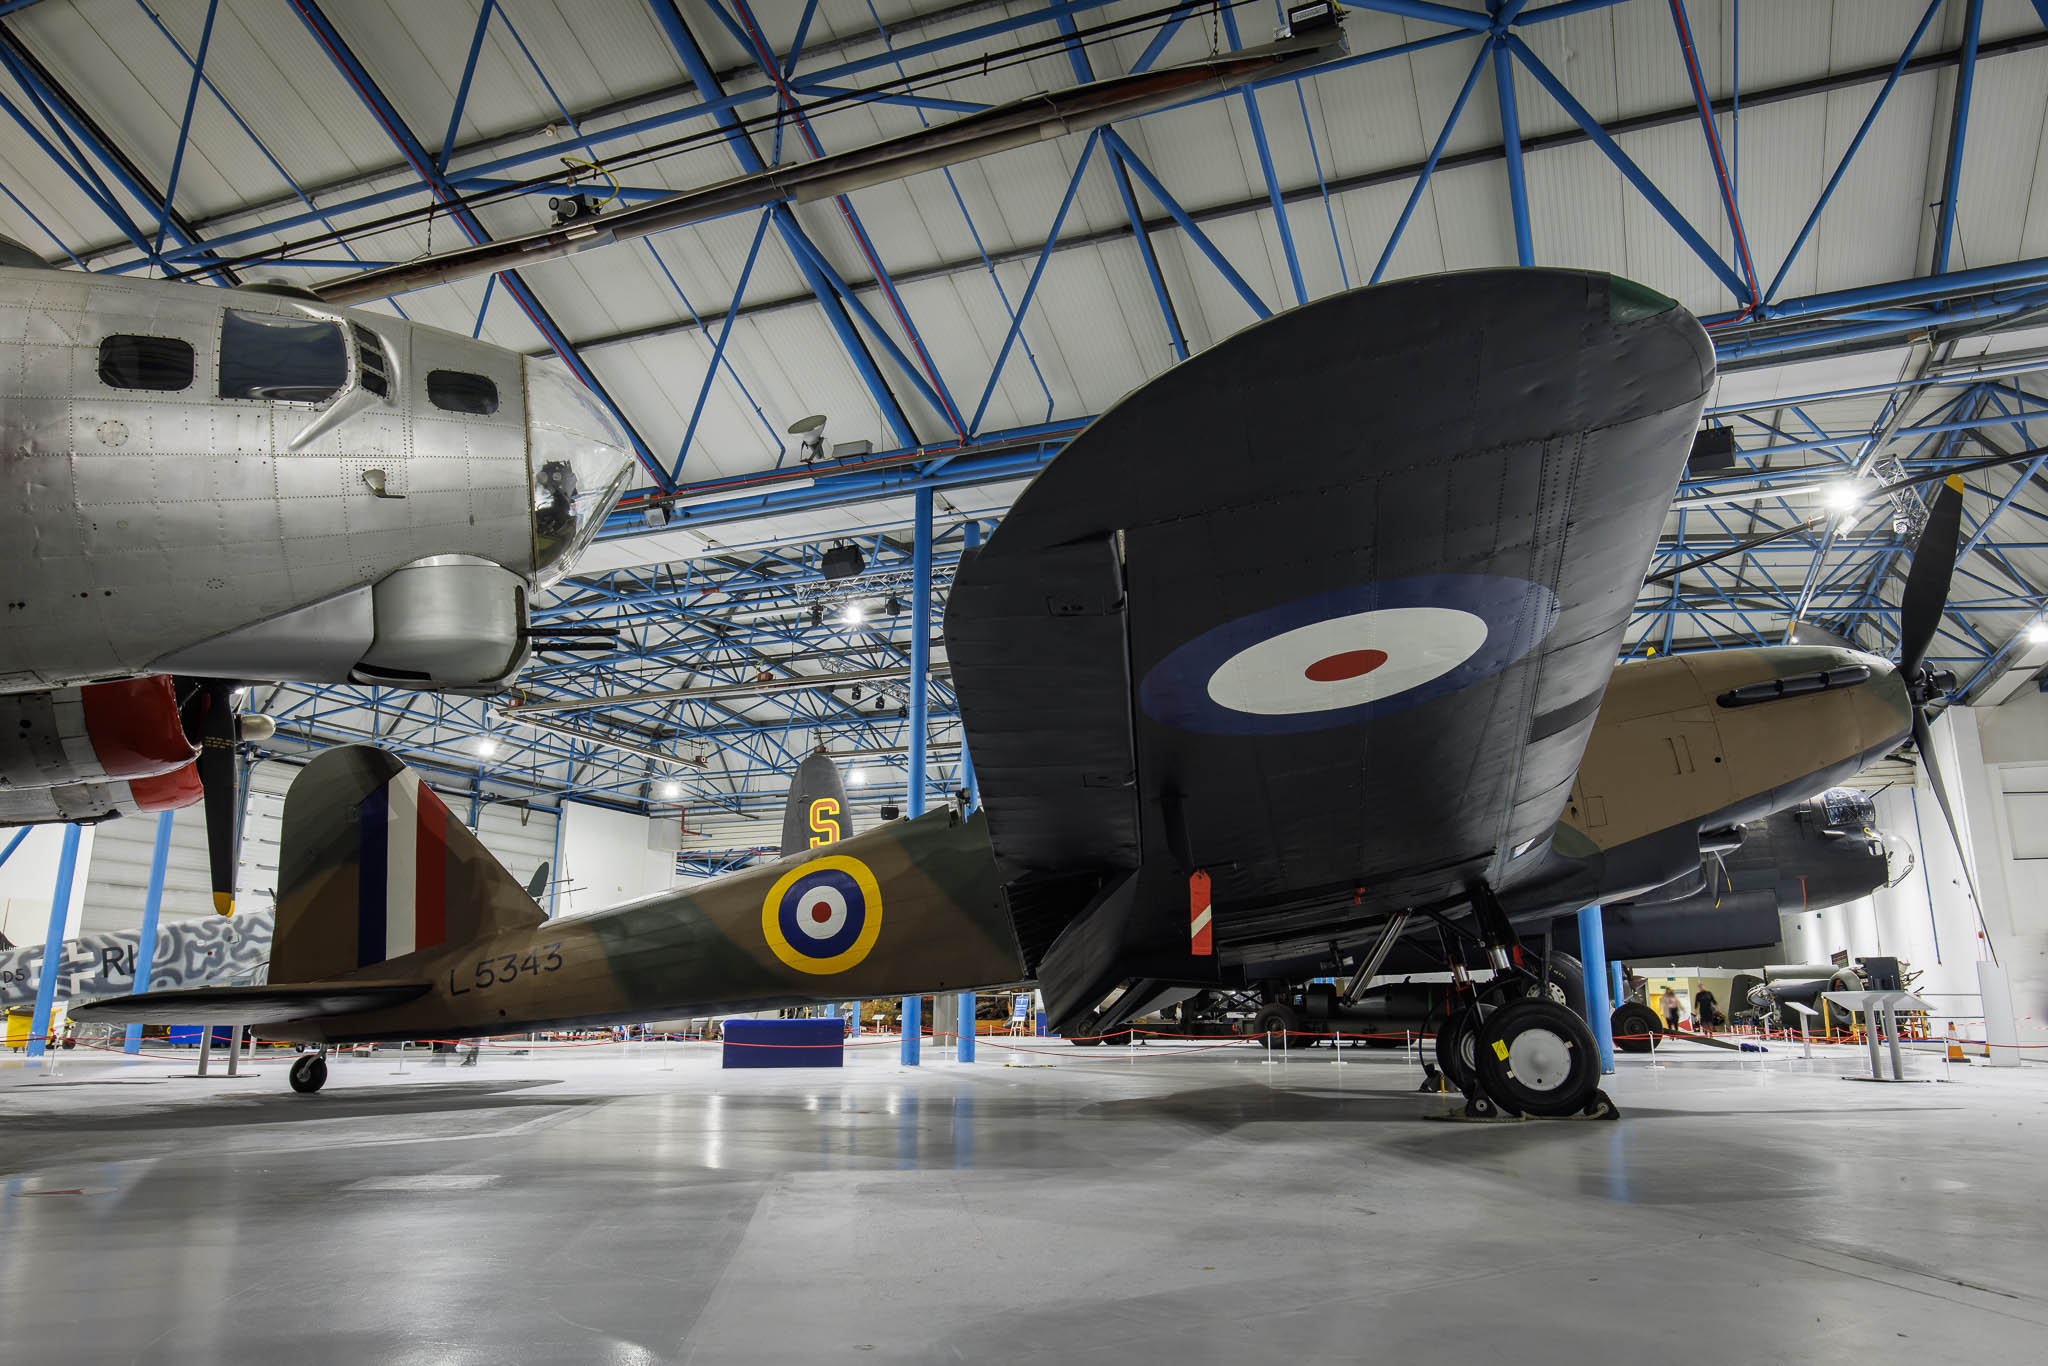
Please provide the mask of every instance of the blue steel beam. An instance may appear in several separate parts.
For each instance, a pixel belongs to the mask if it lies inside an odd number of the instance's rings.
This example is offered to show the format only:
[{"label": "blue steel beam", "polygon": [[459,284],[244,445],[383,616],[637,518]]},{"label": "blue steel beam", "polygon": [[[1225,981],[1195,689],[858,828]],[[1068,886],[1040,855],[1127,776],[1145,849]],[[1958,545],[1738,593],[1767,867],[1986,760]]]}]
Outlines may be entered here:
[{"label": "blue steel beam", "polygon": [[462,117],[465,112],[471,86],[492,15],[496,7],[496,0],[483,0],[474,28],[471,42],[451,110],[441,149],[435,160],[436,171],[446,176],[450,158],[455,148]]},{"label": "blue steel beam", "polygon": [[680,447],[671,472],[671,485],[680,480],[681,473],[720,366],[724,361],[727,342],[772,216],[765,211],[760,216],[729,307],[722,324]]},{"label": "blue steel beam", "polygon": [[[939,402],[939,413],[963,441],[969,436],[940,371],[931,356],[876,248],[846,194],[832,196],[851,238],[868,263],[874,279],[917,355],[922,372]],[[783,75],[774,53],[745,0],[734,0],[741,22],[734,23],[717,0],[704,0],[715,16],[732,28],[737,38],[751,51],[758,66],[776,86],[781,107],[792,118],[799,133],[814,158],[825,155],[809,119]]]},{"label": "blue steel beam", "polygon": [[[1079,158],[1048,233],[1048,237],[1012,317],[1003,342],[994,361],[989,378],[969,424],[970,433],[977,432],[998,384],[1006,360],[1018,337],[1042,275],[1086,171],[1099,136],[1091,132],[1084,142]],[[930,496],[927,488],[919,492],[921,498]]]},{"label": "blue steel beam", "polygon": [[[1121,155],[1111,149],[1111,176],[1132,231],[1133,238],[1156,298],[1176,360],[1185,360],[1188,356],[1185,335],[1159,265],[1154,245],[1137,205]],[[1166,22],[1131,69],[1131,75],[1147,71],[1194,6],[1184,2]],[[1070,16],[1062,16],[1059,23],[1068,40],[1065,46],[1076,77],[1084,84],[1095,80],[1094,70]]]},{"label": "blue steel beam", "polygon": [[[314,39],[436,200],[447,206],[452,218],[471,243],[483,244],[491,238],[474,212],[464,205],[459,194],[437,170],[429,154],[315,0],[289,0],[293,8]],[[669,474],[593,371],[587,366],[517,270],[500,272],[505,288],[554,351],[619,421],[642,464],[662,487],[669,487]]]},{"label": "blue steel beam", "polygon": [[[50,121],[51,129],[75,153],[77,169],[98,186],[99,194],[88,192],[145,257],[153,256],[152,249],[109,188],[92,169],[87,155],[99,162],[122,190],[166,225],[170,239],[199,253],[208,250],[187,222],[149,184],[138,167],[68,93],[57,84],[12,33],[0,27],[0,61]],[[221,285],[235,283],[235,275],[214,262],[208,276]],[[47,154],[50,150],[46,141],[37,136]]]},{"label": "blue steel beam", "polygon": [[1699,120],[1715,173],[1721,199],[1746,286],[1746,301],[1752,310],[1763,301],[1733,183],[1723,156],[1718,131],[1714,122],[1712,103],[1705,89],[1704,77],[1696,54],[1689,20],[1683,0],[1667,0],[1698,112]]},{"label": "blue steel beam", "polygon": [[1391,232],[1388,240],[1369,278],[1369,283],[1377,284],[1382,278],[1418,203],[1481,74],[1488,62],[1490,52],[1499,40],[1489,35],[1483,42],[1456,99]]},{"label": "blue steel beam", "polygon": [[217,14],[219,0],[209,0],[179,129],[172,164],[163,197],[163,208],[159,215],[152,254],[161,256],[189,139],[198,96],[204,76],[204,69]]},{"label": "blue steel beam", "polygon": [[[895,395],[881,374],[848,313],[846,301],[852,293],[811,244],[786,203],[770,209],[778,232],[813,292],[849,358],[867,386],[886,424],[899,442],[908,446],[916,440],[914,429]],[[673,0],[648,0],[650,10],[703,99],[725,101],[723,86]],[[754,174],[768,167],[728,104],[714,116],[743,171]]]},{"label": "blue steel beam", "polygon": [[1511,32],[1500,37],[1524,67],[1692,251],[1741,300],[1748,292],[1746,282],[1730,267],[1609,134],[1517,34]]},{"label": "blue steel beam", "polygon": [[1983,0],[1967,0],[1962,58],[1958,70],[1940,213],[1931,273],[1937,276],[1946,275],[1958,212],[1962,165],[1966,149],[1967,129],[1981,26]]},{"label": "blue steel beam", "polygon": [[1253,311],[1256,317],[1263,320],[1272,316],[1272,311],[1199,226],[1112,126],[1099,130],[1105,144],[1117,152],[1120,162],[1130,171]]},{"label": "blue steel beam", "polygon": [[1932,21],[1947,0],[1930,0],[1928,7],[1844,152],[1811,211],[1798,233],[1765,294],[1764,303],[1774,298],[1785,277],[1802,249],[1906,68]]},{"label": "blue steel beam", "polygon": [[[1258,101],[1257,91],[1245,88],[1240,94],[1253,138],[1277,231],[1279,235],[1297,305],[1307,304],[1308,296],[1293,236]],[[1242,46],[1234,8],[1226,7],[1221,10],[1225,32],[1232,51],[1240,50]]]}]

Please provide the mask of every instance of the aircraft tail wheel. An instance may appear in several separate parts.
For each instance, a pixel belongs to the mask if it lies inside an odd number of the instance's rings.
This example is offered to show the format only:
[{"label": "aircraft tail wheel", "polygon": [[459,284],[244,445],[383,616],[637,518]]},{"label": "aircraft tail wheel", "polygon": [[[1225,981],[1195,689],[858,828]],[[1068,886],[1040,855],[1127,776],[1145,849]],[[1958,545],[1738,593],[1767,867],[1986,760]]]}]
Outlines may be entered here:
[{"label": "aircraft tail wheel", "polygon": [[1653,1010],[1640,1002],[1628,1001],[1613,1010],[1611,1021],[1615,1045],[1620,1051],[1637,1054],[1650,1053],[1661,1042],[1663,1023]]},{"label": "aircraft tail wheel", "polygon": [[1451,1011],[1438,1026],[1435,1039],[1435,1052],[1438,1069],[1460,1090],[1469,1093],[1474,1089],[1475,1079],[1473,1068],[1472,1028],[1478,1019],[1470,1008]]},{"label": "aircraft tail wheel", "polygon": [[327,1066],[323,1057],[317,1054],[306,1054],[299,1057],[292,1065],[289,1072],[289,1083],[294,1091],[301,1094],[310,1094],[320,1091],[327,1078]]},{"label": "aircraft tail wheel", "polygon": [[1475,1069],[1479,1085],[1502,1109],[1512,1114],[1557,1118],[1584,1112],[1599,1091],[1600,1059],[1590,1027],[1576,1014],[1550,1000],[1526,999],[1509,1004],[1480,1022],[1474,1034]]}]

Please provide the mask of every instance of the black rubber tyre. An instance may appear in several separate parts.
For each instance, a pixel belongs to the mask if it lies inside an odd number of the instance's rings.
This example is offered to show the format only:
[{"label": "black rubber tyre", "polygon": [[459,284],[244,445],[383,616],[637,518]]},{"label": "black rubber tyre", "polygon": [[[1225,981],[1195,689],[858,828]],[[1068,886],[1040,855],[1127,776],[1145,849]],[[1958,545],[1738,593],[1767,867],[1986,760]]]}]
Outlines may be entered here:
[{"label": "black rubber tyre", "polygon": [[1367,1048],[1386,1050],[1399,1049],[1405,1047],[1407,1041],[1402,1037],[1379,1031],[1367,1035],[1364,1040]]},{"label": "black rubber tyre", "polygon": [[1102,1037],[1091,1035],[1090,1036],[1069,1038],[1068,1042],[1072,1045],[1079,1047],[1092,1047],[1099,1046],[1102,1042]]},{"label": "black rubber tyre", "polygon": [[1264,1037],[1270,1037],[1272,1046],[1278,1048],[1299,1048],[1308,1046],[1314,1041],[1302,1032],[1305,1026],[1300,1013],[1291,1005],[1274,1002],[1262,1006],[1254,1020],[1254,1034]]},{"label": "black rubber tyre", "polygon": [[1435,1052],[1438,1069],[1461,1091],[1470,1090],[1474,1084],[1470,1031],[1477,1018],[1473,1009],[1469,1007],[1451,1011],[1438,1027],[1435,1038]]},{"label": "black rubber tyre", "polygon": [[1601,1059],[1592,1032],[1581,1017],[1550,1000],[1524,1000],[1511,1003],[1482,1021],[1475,1032],[1474,1058],[1478,1083],[1487,1096],[1508,1113],[1544,1117],[1564,1117],[1583,1111],[1599,1089]]},{"label": "black rubber tyre", "polygon": [[306,1054],[296,1059],[289,1071],[289,1084],[294,1091],[301,1094],[312,1094],[318,1092],[324,1085],[327,1078],[327,1065],[323,1057],[316,1054]]},{"label": "black rubber tyre", "polygon": [[1649,1054],[1660,1044],[1663,1033],[1663,1023],[1653,1010],[1639,1002],[1627,1001],[1612,1011],[1611,1022],[1615,1048],[1620,1051],[1635,1054]]}]

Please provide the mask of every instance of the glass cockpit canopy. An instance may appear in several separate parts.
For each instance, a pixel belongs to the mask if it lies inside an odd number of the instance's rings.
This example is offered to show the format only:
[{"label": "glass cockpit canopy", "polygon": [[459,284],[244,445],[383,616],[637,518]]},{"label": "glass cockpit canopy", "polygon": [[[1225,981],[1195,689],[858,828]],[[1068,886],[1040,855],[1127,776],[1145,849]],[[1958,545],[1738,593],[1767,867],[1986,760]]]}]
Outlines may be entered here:
[{"label": "glass cockpit canopy", "polygon": [[618,421],[559,360],[527,358],[527,405],[534,547],[534,579],[544,587],[566,574],[622,495],[635,460],[628,438]]}]

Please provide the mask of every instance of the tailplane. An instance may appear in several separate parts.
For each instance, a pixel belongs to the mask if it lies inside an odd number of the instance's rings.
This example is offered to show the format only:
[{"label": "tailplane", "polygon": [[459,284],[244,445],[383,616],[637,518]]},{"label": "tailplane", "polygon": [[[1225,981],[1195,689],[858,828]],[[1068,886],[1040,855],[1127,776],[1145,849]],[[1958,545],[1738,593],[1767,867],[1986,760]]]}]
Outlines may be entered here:
[{"label": "tailplane", "polygon": [[324,982],[423,951],[538,925],[546,919],[532,897],[415,773],[389,754],[363,745],[327,750],[303,769],[290,788],[283,815],[275,929],[269,979],[274,984]]},{"label": "tailplane", "polygon": [[848,838],[854,833],[838,768],[830,756],[821,748],[806,758],[796,771],[785,808],[781,852],[785,857]]}]

